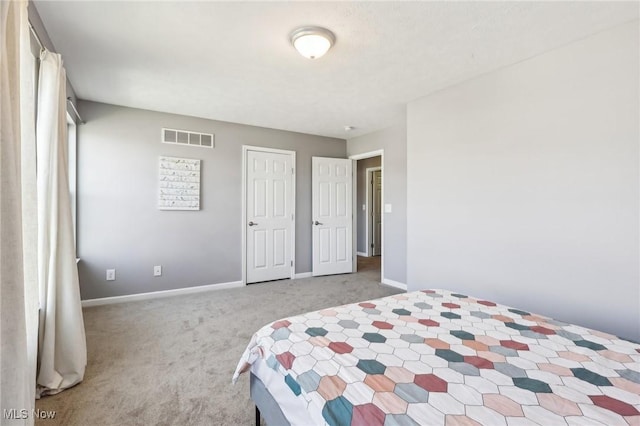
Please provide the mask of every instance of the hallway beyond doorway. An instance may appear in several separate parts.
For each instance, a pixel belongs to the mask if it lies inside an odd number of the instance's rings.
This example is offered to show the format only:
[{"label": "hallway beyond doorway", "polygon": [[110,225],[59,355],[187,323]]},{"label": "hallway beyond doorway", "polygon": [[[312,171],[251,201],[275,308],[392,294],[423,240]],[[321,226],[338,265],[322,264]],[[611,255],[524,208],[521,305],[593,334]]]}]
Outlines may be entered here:
[{"label": "hallway beyond doorway", "polygon": [[366,275],[367,279],[374,280],[380,282],[381,280],[381,256],[369,257],[357,256],[357,270],[359,274]]}]

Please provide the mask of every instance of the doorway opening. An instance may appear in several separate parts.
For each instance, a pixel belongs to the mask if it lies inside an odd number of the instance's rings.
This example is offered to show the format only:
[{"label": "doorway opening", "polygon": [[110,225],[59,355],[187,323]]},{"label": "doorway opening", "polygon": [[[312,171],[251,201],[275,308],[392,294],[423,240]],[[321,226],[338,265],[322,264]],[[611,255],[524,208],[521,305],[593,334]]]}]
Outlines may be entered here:
[{"label": "doorway opening", "polygon": [[383,181],[384,177],[383,168],[383,156],[381,151],[373,152],[352,157],[356,162],[355,209],[356,213],[354,217],[356,221],[355,241],[357,258],[357,271],[373,275],[380,282],[383,276],[383,254],[384,250],[383,221]]},{"label": "doorway opening", "polygon": [[381,203],[382,187],[382,172],[381,167],[366,168],[366,179],[365,183],[366,187],[365,219],[366,237],[366,242],[365,247],[367,250],[367,256],[372,257],[381,256],[381,237],[382,207]]}]

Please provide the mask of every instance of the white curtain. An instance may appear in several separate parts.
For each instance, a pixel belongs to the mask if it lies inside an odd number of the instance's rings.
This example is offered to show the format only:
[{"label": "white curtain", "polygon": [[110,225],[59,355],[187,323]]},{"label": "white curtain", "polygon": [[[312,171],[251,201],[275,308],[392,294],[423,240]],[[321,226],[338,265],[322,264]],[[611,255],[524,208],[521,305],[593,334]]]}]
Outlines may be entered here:
[{"label": "white curtain", "polygon": [[68,179],[66,101],[66,77],[60,54],[43,51],[40,58],[40,71],[38,89],[36,139],[37,145],[38,263],[38,277],[41,311],[40,316],[37,391],[39,396],[57,393],[82,381],[86,364],[86,345],[75,252]]},{"label": "white curtain", "polygon": [[22,32],[21,61],[21,138],[22,198],[23,202],[22,211],[25,295],[26,313],[28,366],[31,366],[29,378],[31,400],[35,398],[38,345],[39,301],[39,293],[37,275],[37,195],[36,176],[35,105],[37,74],[36,58],[32,52],[31,35],[26,21]]},{"label": "white curtain", "polygon": [[35,270],[36,258],[35,155],[33,109],[33,78],[24,78],[25,73],[31,75],[34,65],[33,58],[30,58],[27,7],[26,0],[0,2],[0,314],[0,406],[3,425],[33,425],[32,411],[34,407],[37,340],[37,284]]}]

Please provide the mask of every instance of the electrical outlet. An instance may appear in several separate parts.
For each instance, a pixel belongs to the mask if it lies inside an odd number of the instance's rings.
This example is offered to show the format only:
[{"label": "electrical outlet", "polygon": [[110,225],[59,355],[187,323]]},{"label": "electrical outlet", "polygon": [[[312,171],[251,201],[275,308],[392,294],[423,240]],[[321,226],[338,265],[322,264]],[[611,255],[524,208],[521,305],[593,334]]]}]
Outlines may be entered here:
[{"label": "electrical outlet", "polygon": [[161,265],[157,265],[155,266],[154,267],[154,276],[161,276],[162,274],[162,267]]},{"label": "electrical outlet", "polygon": [[106,272],[106,280],[109,281],[115,281],[116,279],[116,270],[114,269],[107,269]]}]

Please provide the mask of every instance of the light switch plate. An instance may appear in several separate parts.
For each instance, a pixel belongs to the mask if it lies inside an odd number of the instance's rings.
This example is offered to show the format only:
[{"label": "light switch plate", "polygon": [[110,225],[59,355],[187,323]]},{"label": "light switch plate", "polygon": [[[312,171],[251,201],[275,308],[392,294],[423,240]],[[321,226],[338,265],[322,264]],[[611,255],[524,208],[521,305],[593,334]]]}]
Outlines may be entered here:
[{"label": "light switch plate", "polygon": [[157,265],[155,266],[154,267],[154,276],[161,276],[162,274],[162,267],[161,265]]},{"label": "light switch plate", "polygon": [[392,205],[388,203],[385,203],[384,209],[385,211],[385,213],[391,213],[392,211]]},{"label": "light switch plate", "polygon": [[115,281],[116,277],[116,270],[114,269],[107,269],[106,272],[106,280],[109,281]]}]

